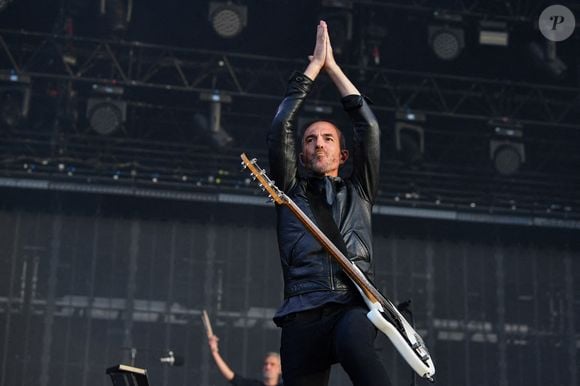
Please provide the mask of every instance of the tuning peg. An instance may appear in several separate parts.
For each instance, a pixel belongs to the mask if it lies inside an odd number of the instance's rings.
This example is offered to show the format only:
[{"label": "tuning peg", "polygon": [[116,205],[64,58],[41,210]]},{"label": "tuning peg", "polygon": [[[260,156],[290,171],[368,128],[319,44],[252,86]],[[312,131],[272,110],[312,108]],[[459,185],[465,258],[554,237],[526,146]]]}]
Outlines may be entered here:
[{"label": "tuning peg", "polygon": [[256,176],[252,174],[252,175],[251,177],[254,182],[256,180]]},{"label": "tuning peg", "polygon": [[275,200],[273,199],[271,195],[269,195],[267,201],[266,199],[266,203],[274,203]]},{"label": "tuning peg", "polygon": [[242,169],[243,170],[245,170],[247,167],[246,163],[242,161],[241,163]]},{"label": "tuning peg", "polygon": [[256,164],[257,163],[257,159],[255,158],[254,157],[251,161],[252,164]]}]

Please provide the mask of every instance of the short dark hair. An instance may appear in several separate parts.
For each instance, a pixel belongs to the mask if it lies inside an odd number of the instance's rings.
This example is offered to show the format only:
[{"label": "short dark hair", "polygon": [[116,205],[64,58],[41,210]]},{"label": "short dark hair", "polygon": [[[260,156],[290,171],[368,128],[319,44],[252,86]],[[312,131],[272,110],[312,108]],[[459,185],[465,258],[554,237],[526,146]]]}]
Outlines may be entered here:
[{"label": "short dark hair", "polygon": [[304,139],[304,135],[307,129],[312,125],[319,122],[326,122],[332,125],[336,130],[338,134],[339,138],[340,146],[341,150],[345,150],[346,148],[346,141],[344,136],[341,130],[336,123],[330,120],[324,119],[314,119],[316,120],[312,120],[305,123],[300,130],[300,134],[299,139],[300,137],[301,146]]}]

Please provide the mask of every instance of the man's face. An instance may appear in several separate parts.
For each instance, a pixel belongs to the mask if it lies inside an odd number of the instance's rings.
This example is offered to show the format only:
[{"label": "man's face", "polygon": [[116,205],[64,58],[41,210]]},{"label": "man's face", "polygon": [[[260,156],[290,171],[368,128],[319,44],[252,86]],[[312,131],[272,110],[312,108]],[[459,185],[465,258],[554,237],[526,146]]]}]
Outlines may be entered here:
[{"label": "man's face", "polygon": [[277,381],[281,374],[281,367],[280,356],[270,355],[264,359],[263,372],[263,376],[264,380],[272,380]]},{"label": "man's face", "polygon": [[300,160],[305,167],[318,175],[331,176],[338,176],[339,167],[345,162],[348,157],[348,151],[341,149],[339,132],[333,124],[323,121],[312,123],[305,131],[302,141],[302,151],[300,154]]}]

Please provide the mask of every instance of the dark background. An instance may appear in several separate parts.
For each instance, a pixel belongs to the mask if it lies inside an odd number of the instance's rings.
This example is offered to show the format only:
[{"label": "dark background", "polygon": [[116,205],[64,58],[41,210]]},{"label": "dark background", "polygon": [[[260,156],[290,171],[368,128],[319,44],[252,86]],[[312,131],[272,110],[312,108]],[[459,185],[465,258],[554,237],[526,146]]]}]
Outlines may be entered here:
[{"label": "dark background", "polygon": [[[530,44],[547,45],[537,28],[538,15],[551,3],[536,1],[353,1],[350,9],[311,0],[253,0],[233,2],[248,8],[247,25],[239,36],[223,40],[213,30],[208,19],[208,1],[134,1],[130,22],[114,32],[115,18],[99,12],[100,1],[50,1],[16,0],[0,5],[0,94],[2,98],[0,137],[0,386],[110,385],[105,368],[130,362],[149,371],[151,386],[225,385],[209,353],[199,314],[206,308],[220,339],[220,351],[235,372],[258,378],[264,352],[279,350],[279,332],[270,319],[283,298],[276,240],[274,209],[239,168],[239,153],[248,151],[267,170],[265,134],[291,70],[302,70],[312,49],[317,20],[327,18],[339,61],[359,88],[373,100],[382,135],[381,188],[373,220],[377,287],[394,302],[412,300],[414,321],[435,360],[439,385],[578,385],[580,253],[580,155],[580,83],[578,33],[556,44],[557,56],[567,69],[557,74],[530,52]],[[491,120],[518,124],[522,138],[499,138],[523,144],[526,160],[514,174],[504,175],[494,168],[489,145],[495,137]],[[441,14],[458,15],[465,39],[463,51],[452,62],[437,58],[429,45],[429,26],[437,23]],[[90,128],[88,113],[91,97],[127,104],[122,127],[106,136]],[[419,123],[426,147],[417,160],[416,145],[397,150],[396,112],[418,112],[427,118]],[[208,133],[209,103],[199,95],[214,93],[232,96],[232,103],[222,102],[221,121],[233,142],[221,146]],[[511,41],[507,47],[482,46],[477,42],[478,23],[483,20],[505,21]],[[411,372],[385,337],[376,341],[395,385],[411,384]],[[331,108],[338,123],[344,123],[334,87],[321,75],[309,100],[312,106]],[[171,350],[185,359],[183,367],[170,367],[159,362]],[[122,87],[122,96],[95,95],[94,85]],[[332,374],[332,385],[350,384],[338,367]],[[350,38],[341,41],[341,22],[352,22]],[[579,3],[566,2],[576,17],[580,21]],[[326,118],[322,113],[309,111],[301,119]],[[7,81],[7,74],[30,78],[27,82]],[[107,5],[127,7],[128,2],[107,0]],[[28,91],[29,112],[21,112]],[[17,110],[15,123],[4,119]],[[76,62],[67,66],[64,57],[74,57]]]}]

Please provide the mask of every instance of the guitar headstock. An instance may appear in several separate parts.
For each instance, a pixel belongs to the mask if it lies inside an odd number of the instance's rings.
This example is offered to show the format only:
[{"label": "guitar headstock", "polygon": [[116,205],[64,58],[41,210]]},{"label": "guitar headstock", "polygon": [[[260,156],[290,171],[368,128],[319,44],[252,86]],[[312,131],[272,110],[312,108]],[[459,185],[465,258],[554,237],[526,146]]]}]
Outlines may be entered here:
[{"label": "guitar headstock", "polygon": [[284,204],[285,202],[284,197],[283,199],[284,194],[267,175],[265,171],[261,168],[259,166],[256,159],[250,160],[244,152],[241,155],[242,162],[242,166],[249,169],[252,174],[252,178],[258,181],[261,186],[263,190],[268,192],[270,198],[274,200],[278,204]]}]

